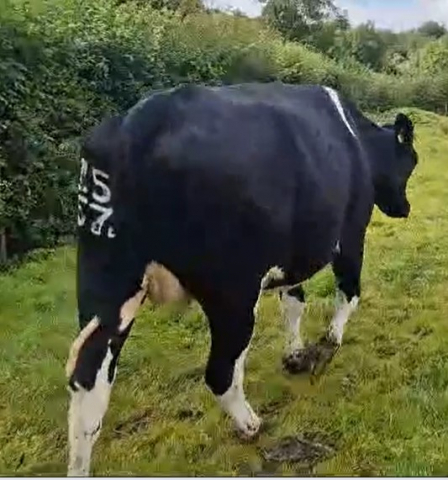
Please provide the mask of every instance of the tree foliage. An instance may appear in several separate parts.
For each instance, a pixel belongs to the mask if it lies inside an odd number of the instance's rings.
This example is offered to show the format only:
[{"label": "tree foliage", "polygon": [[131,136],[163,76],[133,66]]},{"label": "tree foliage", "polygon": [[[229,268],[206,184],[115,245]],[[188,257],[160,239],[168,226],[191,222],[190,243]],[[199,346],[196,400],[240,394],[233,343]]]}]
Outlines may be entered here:
[{"label": "tree foliage", "polygon": [[267,0],[263,8],[262,15],[268,23],[283,35],[285,39],[293,41],[307,40],[321,28],[322,23],[332,17],[336,17],[341,15],[332,0]]},{"label": "tree foliage", "polygon": [[427,21],[420,26],[417,31],[421,34],[427,37],[438,39],[443,36],[447,34],[447,30],[445,26],[436,21]]},{"label": "tree foliage", "polygon": [[408,66],[408,70],[417,70],[425,74],[430,75],[439,74],[443,72],[448,72],[448,37],[443,37],[427,44],[422,48],[411,54]]}]

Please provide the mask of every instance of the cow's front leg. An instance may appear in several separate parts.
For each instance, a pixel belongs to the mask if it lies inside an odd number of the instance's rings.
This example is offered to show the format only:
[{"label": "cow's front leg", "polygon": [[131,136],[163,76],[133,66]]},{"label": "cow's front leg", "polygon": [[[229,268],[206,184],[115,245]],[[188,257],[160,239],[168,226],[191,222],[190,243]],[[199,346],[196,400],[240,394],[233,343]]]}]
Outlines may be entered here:
[{"label": "cow's front leg", "polygon": [[223,410],[232,418],[237,429],[243,438],[250,439],[258,433],[261,422],[246,399],[243,386],[245,362],[253,330],[254,320],[254,312],[250,309],[227,309],[220,311],[214,307],[212,311],[206,312],[209,319],[211,331],[211,348],[205,375],[206,384],[216,397]]},{"label": "cow's front leg", "polygon": [[359,295],[348,295],[343,289],[339,289],[336,295],[336,308],[327,333],[327,339],[339,347],[342,343],[345,326],[349,319],[356,309],[358,305],[359,299]]},{"label": "cow's front leg", "polygon": [[353,313],[357,308],[361,293],[360,279],[363,259],[363,236],[359,241],[354,244],[352,248],[348,248],[341,244],[340,250],[335,256],[333,263],[333,270],[336,278],[337,284],[336,306],[334,315],[331,321],[327,335],[329,340],[339,346],[342,344],[345,326]]},{"label": "cow's front leg", "polygon": [[363,243],[364,235],[360,236],[355,242],[345,243],[341,242],[339,251],[336,253],[332,264],[337,283],[337,287],[335,311],[326,334],[320,341],[316,347],[315,358],[311,368],[311,372],[313,376],[322,374],[335,355],[342,343],[345,327],[350,317],[357,308],[361,292],[360,280],[363,258]]}]

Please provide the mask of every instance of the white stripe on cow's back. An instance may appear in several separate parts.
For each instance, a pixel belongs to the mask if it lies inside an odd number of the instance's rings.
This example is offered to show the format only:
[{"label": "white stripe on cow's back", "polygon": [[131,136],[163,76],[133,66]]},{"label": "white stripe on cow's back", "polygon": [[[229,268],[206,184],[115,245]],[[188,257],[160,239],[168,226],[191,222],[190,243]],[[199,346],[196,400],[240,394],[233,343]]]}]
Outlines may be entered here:
[{"label": "white stripe on cow's back", "polygon": [[338,111],[344,123],[350,132],[354,137],[356,137],[356,133],[354,131],[347,118],[339,97],[339,94],[333,89],[329,87],[325,86],[323,88],[328,94]]}]

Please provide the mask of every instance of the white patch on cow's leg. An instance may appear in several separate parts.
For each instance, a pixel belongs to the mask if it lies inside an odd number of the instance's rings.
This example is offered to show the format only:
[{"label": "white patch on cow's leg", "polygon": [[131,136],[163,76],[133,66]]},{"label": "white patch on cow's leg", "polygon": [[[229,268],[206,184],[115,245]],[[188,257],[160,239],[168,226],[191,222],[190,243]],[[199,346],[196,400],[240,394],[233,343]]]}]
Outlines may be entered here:
[{"label": "white patch on cow's leg", "polygon": [[80,349],[81,349],[85,342],[90,336],[99,326],[99,319],[95,316],[81,331],[78,336],[73,343],[71,347],[66,365],[66,376],[69,378],[72,374],[74,370],[79,353]]},{"label": "white patch on cow's leg", "polygon": [[352,135],[354,137],[356,137],[356,134],[348,120],[345,113],[343,106],[342,106],[338,92],[333,89],[329,87],[323,86],[324,89],[327,93],[334,104],[340,116],[345,125]]},{"label": "white patch on cow's leg", "polygon": [[300,333],[300,326],[302,317],[305,307],[305,303],[300,301],[299,299],[285,292],[283,292],[281,299],[281,304],[285,327],[285,356],[292,355],[298,350],[303,349],[303,342]]},{"label": "white patch on cow's leg", "polygon": [[69,457],[68,476],[88,476],[90,468],[92,449],[100,434],[103,419],[108,407],[112,385],[108,380],[108,375],[109,367],[113,356],[108,346],[105,358],[97,374],[94,386],[92,390],[88,391],[77,385],[78,391],[71,391],[71,396],[68,419],[69,437]]},{"label": "white patch on cow's leg", "polygon": [[135,295],[126,301],[122,306],[120,310],[120,320],[119,331],[120,333],[124,331],[134,319],[136,315],[139,308],[143,302],[146,294],[146,291],[143,289],[138,291]]},{"label": "white patch on cow's leg", "polygon": [[222,395],[217,398],[223,410],[227,412],[235,422],[237,428],[245,437],[250,438],[257,434],[261,424],[261,420],[255,413],[245,397],[243,385],[244,381],[244,371],[245,361],[249,347],[249,345],[241,354],[235,363],[232,383],[228,390]]},{"label": "white patch on cow's leg", "polygon": [[259,313],[260,304],[263,293],[263,289],[261,288],[258,295],[257,300],[256,302],[253,310],[255,322],[257,320]]},{"label": "white patch on cow's leg", "polygon": [[346,296],[343,292],[339,291],[337,297],[337,304],[336,311],[332,319],[329,329],[328,335],[330,339],[334,341],[339,345],[341,345],[344,331],[344,327],[352,313],[356,310],[359,300],[357,296],[352,297],[349,303]]},{"label": "white patch on cow's leg", "polygon": [[283,280],[285,276],[284,272],[280,267],[276,266],[274,266],[269,269],[263,277],[261,281],[261,290],[265,289],[269,282],[273,280]]}]

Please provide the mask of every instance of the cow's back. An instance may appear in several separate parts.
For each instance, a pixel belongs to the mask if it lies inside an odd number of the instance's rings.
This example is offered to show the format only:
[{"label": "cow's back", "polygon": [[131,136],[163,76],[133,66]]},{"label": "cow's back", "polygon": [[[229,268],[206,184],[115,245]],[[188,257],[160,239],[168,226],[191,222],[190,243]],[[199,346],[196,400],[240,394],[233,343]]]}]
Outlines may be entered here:
[{"label": "cow's back", "polygon": [[131,132],[128,166],[134,173],[136,187],[133,191],[133,201],[147,221],[147,227],[140,222],[157,261],[174,265],[190,272],[198,265],[208,264],[216,278],[229,275],[233,268],[241,273],[241,283],[245,283],[244,272],[252,272],[254,268],[264,269],[289,262],[294,251],[301,250],[306,258],[324,257],[329,259],[352,194],[354,181],[365,168],[359,144],[341,120],[340,116],[323,88],[311,86],[298,87],[274,83],[215,87],[188,86],[152,96],[128,114],[123,123],[127,132]]}]

